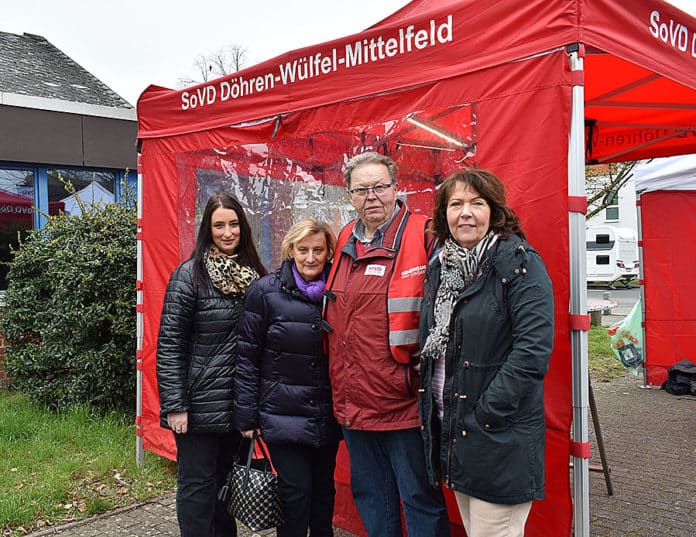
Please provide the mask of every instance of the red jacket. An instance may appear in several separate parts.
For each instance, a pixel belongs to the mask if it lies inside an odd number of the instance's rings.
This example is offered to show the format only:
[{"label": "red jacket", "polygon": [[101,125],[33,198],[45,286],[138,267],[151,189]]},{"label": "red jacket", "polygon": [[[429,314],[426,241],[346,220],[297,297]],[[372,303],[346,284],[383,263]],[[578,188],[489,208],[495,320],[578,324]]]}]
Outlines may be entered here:
[{"label": "red jacket", "polygon": [[381,246],[372,248],[359,258],[351,232],[356,222],[349,223],[340,235],[337,253],[327,284],[327,298],[324,315],[328,331],[329,369],[335,415],[340,424],[350,428],[375,431],[404,429],[419,426],[419,421],[412,365],[406,362],[411,351],[417,349],[417,331],[425,270],[434,238],[423,233],[428,218],[412,214],[402,205],[385,233]]}]

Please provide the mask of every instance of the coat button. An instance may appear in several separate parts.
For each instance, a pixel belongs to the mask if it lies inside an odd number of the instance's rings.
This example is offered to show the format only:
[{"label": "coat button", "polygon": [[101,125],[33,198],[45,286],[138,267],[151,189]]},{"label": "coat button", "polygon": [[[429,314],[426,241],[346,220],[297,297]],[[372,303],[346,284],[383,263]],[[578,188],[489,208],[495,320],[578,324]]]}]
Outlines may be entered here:
[{"label": "coat button", "polygon": [[503,284],[507,282],[508,281],[507,278],[502,278],[501,281]]},{"label": "coat button", "polygon": [[520,269],[518,268],[517,268],[513,271],[517,274],[521,273],[520,272]]},{"label": "coat button", "polygon": [[459,397],[459,394],[458,393],[454,393],[454,397],[457,398]]},{"label": "coat button", "polygon": [[425,430],[425,426],[423,425],[421,425],[420,428],[421,430]]},{"label": "coat button", "polygon": [[453,444],[456,444],[457,441],[456,438],[453,438],[452,441]]},{"label": "coat button", "polygon": [[310,401],[309,399],[309,404],[311,405],[315,405],[315,402],[312,398]]},{"label": "coat button", "polygon": [[350,427],[351,426],[351,422],[350,421],[346,421],[345,425],[346,427]]},{"label": "coat button", "polygon": [[491,425],[487,423],[484,426],[485,429],[490,429],[491,427]]},{"label": "coat button", "polygon": [[352,268],[356,268],[358,267],[358,263],[353,263],[352,266]]},{"label": "coat button", "polygon": [[458,397],[463,400],[467,400],[468,398],[469,397],[465,394],[463,394]]},{"label": "coat button", "polygon": [[467,431],[465,430],[462,431],[462,435],[463,437],[467,436]]},{"label": "coat button", "polygon": [[311,329],[315,331],[319,328],[317,324],[313,324],[311,327]]},{"label": "coat button", "polygon": [[470,365],[469,361],[464,361],[463,363],[463,367],[466,369],[467,369],[471,366]]}]

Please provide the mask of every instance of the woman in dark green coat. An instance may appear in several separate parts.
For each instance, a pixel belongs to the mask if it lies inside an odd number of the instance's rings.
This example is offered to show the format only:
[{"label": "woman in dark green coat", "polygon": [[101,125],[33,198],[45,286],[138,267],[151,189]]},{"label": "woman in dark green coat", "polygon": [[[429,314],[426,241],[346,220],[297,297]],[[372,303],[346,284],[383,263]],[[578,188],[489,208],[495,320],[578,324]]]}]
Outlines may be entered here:
[{"label": "woman in dark green coat", "polygon": [[533,499],[542,499],[545,493],[544,476],[545,421],[543,383],[553,345],[553,294],[551,282],[541,257],[526,241],[518,217],[506,204],[504,187],[496,176],[484,170],[470,169],[453,173],[440,187],[436,199],[432,230],[439,239],[440,253],[431,260],[426,276],[420,330],[422,349],[422,387],[419,404],[430,477],[434,483],[442,483],[453,490],[468,537],[522,536]]}]

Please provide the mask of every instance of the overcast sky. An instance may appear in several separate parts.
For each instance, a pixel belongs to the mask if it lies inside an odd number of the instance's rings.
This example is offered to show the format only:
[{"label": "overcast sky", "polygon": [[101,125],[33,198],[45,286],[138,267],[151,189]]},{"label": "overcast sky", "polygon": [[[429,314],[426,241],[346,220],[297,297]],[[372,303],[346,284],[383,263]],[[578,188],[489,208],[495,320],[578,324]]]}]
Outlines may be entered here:
[{"label": "overcast sky", "polygon": [[[247,67],[266,60],[288,51],[357,33],[377,22],[406,4],[408,0],[192,0],[120,0],[116,2],[100,0],[16,0],[3,2],[0,12],[0,31],[41,35],[101,80],[129,102],[135,104],[140,93],[150,84],[174,88],[182,77],[195,77],[194,59],[201,54],[209,54],[234,42],[247,48]],[[696,0],[670,0],[671,3],[696,16]]]}]

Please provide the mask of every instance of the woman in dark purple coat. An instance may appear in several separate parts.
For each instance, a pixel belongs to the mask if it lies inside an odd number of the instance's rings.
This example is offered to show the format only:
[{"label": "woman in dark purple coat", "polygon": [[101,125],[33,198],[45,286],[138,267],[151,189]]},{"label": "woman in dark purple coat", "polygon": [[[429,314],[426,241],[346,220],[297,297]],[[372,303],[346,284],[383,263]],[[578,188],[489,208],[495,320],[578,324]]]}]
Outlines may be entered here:
[{"label": "woman in dark purple coat", "polygon": [[238,426],[244,436],[250,439],[254,431],[259,433],[268,447],[273,464],[278,474],[283,523],[277,529],[278,537],[306,537],[309,528],[313,537],[329,537],[333,535],[332,522],[335,492],[333,477],[340,430],[334,417],[328,375],[328,360],[323,349],[321,325],[321,304],[330,260],[334,253],[335,237],[328,224],[313,220],[304,220],[291,227],[282,242],[283,264],[277,271],[254,282],[248,289],[239,328],[238,353],[235,392],[235,412]]}]

